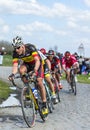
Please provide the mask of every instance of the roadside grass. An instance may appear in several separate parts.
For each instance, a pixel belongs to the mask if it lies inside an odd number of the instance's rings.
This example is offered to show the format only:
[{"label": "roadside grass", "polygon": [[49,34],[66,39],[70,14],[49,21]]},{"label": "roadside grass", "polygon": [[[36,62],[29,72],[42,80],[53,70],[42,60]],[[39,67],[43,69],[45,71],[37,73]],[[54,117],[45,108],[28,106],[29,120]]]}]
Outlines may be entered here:
[{"label": "roadside grass", "polygon": [[10,55],[4,55],[3,58],[3,62],[2,66],[12,66],[12,56]]},{"label": "roadside grass", "polygon": [[81,83],[90,84],[90,75],[77,75],[78,82]]},{"label": "roadside grass", "polygon": [[9,96],[12,91],[9,87],[10,87],[9,84],[1,80],[0,81],[0,103],[9,97]]},{"label": "roadside grass", "polygon": [[[78,74],[77,77],[78,82],[81,83],[90,84],[90,75],[82,75]],[[64,73],[61,79],[63,80],[66,80],[65,75]]]}]

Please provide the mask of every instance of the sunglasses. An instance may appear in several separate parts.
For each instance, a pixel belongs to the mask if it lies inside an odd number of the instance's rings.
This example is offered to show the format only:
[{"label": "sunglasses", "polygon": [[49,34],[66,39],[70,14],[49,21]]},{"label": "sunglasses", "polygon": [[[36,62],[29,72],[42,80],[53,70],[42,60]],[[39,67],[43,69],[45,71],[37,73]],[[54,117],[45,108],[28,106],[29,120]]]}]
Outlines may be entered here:
[{"label": "sunglasses", "polygon": [[18,49],[19,51],[20,47],[19,45],[19,47],[15,47],[15,49]]}]

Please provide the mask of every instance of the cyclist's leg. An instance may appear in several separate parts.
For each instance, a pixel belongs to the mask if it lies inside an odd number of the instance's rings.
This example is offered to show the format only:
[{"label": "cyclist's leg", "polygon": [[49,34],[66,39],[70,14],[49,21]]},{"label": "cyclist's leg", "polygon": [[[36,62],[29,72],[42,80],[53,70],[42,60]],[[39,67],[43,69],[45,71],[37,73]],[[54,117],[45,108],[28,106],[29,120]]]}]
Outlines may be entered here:
[{"label": "cyclist's leg", "polygon": [[77,72],[78,74],[80,70],[79,67],[79,63],[77,62],[75,62],[72,67],[76,69],[74,70],[75,78],[76,83],[77,81]]},{"label": "cyclist's leg", "polygon": [[58,82],[59,86],[59,89],[62,89],[63,87],[60,80],[60,75],[57,71],[56,76],[56,78]]},{"label": "cyclist's leg", "polygon": [[55,93],[53,84],[51,80],[51,75],[49,71],[49,69],[46,63],[44,66],[44,77],[48,84],[52,93]]},{"label": "cyclist's leg", "polygon": [[55,93],[54,88],[54,86],[51,80],[50,74],[46,74],[45,77],[45,79],[49,85],[50,89],[52,93]]},{"label": "cyclist's leg", "polygon": [[19,72],[21,76],[23,82],[25,83],[29,82],[28,81],[26,77],[26,73],[30,71],[31,71],[29,66],[28,65],[23,63],[19,68]]},{"label": "cyclist's leg", "polygon": [[38,84],[37,84],[41,95],[42,103],[42,113],[46,115],[47,114],[48,114],[47,102],[46,97],[46,92],[45,87],[43,83],[43,79],[41,78],[37,78],[37,80]]},{"label": "cyclist's leg", "polygon": [[43,104],[43,108],[46,108],[43,110],[46,110],[42,113],[47,114],[48,114],[47,103],[46,96],[46,92],[45,87],[43,83],[44,74],[43,67],[44,66],[41,66],[38,71],[37,80],[37,84],[40,91],[41,97],[43,103],[41,104]]},{"label": "cyclist's leg", "polygon": [[57,82],[56,75],[55,74],[51,75],[53,76],[53,80],[55,89],[56,96],[59,102],[60,102],[60,100],[59,89],[58,80]]},{"label": "cyclist's leg", "polygon": [[37,82],[39,82],[37,84],[41,94],[42,101],[45,102],[46,102],[46,93],[45,88],[43,83],[43,79],[41,78],[37,78]]},{"label": "cyclist's leg", "polygon": [[54,86],[54,84],[52,83],[50,74],[46,74],[45,77],[45,79],[47,82],[51,91],[52,97],[52,99],[55,104],[59,102],[58,101],[56,97]]},{"label": "cyclist's leg", "polygon": [[66,73],[65,71],[66,75],[66,78],[68,83],[71,83],[70,76],[70,68],[66,68]]}]

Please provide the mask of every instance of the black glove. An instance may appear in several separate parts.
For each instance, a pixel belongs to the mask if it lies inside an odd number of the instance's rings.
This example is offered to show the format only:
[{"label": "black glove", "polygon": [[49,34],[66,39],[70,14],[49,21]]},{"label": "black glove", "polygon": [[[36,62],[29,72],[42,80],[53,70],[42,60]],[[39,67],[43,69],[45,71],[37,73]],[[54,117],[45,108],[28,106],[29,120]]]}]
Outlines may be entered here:
[{"label": "black glove", "polygon": [[9,75],[8,79],[11,81],[14,79],[15,75],[13,73]]}]

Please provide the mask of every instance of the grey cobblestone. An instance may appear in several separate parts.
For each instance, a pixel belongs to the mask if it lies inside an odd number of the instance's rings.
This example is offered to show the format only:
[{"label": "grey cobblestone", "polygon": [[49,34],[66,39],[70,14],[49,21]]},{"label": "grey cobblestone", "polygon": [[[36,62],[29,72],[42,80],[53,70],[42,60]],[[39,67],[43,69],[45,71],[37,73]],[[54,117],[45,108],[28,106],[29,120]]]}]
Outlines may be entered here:
[{"label": "grey cobblestone", "polygon": [[[55,109],[52,114],[49,114],[48,119],[45,123],[42,123],[42,121],[39,116],[37,116],[36,123],[35,127],[31,128],[31,130],[90,130],[90,85],[88,84],[81,84],[77,83],[77,94],[75,97],[73,94],[69,93],[67,82],[63,81],[62,82],[63,86],[64,86],[62,90],[60,91],[61,101],[61,102],[56,105],[55,104]],[[28,130],[28,129],[22,117],[22,113],[20,107],[16,107],[12,108],[0,108],[0,130]]]}]

